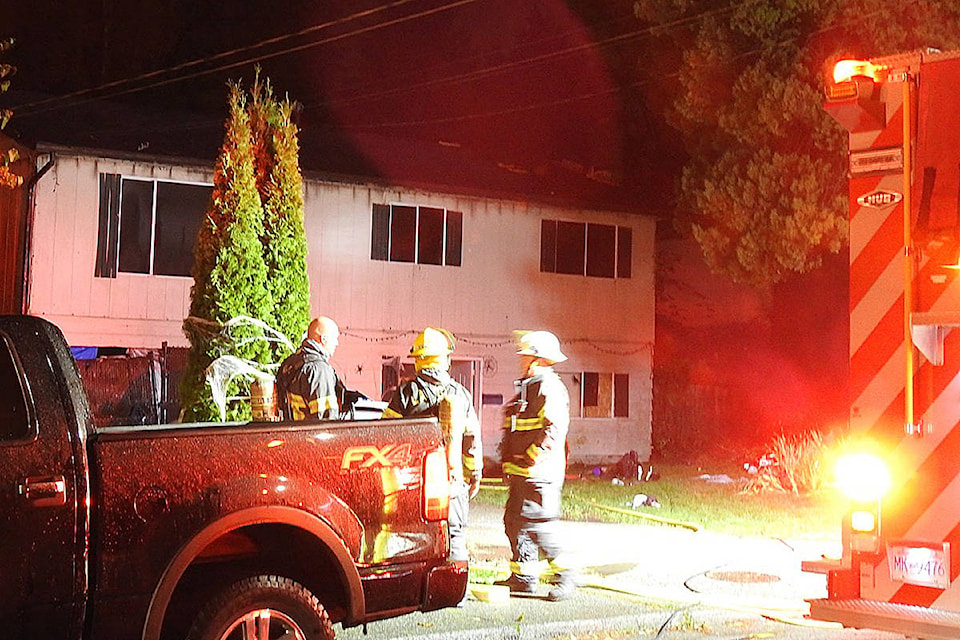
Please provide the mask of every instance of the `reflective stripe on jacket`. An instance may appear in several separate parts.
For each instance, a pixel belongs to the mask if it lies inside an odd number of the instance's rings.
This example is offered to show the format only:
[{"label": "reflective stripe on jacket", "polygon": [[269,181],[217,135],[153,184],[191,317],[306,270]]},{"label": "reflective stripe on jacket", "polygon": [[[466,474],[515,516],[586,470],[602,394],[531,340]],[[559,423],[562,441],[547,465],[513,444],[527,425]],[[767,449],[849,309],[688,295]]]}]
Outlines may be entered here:
[{"label": "reflective stripe on jacket", "polygon": [[520,391],[505,408],[501,446],[502,469],[504,474],[562,482],[565,474],[565,440],[569,424],[569,395],[558,374],[549,369],[537,375],[520,381]]},{"label": "reflective stripe on jacket", "polygon": [[305,420],[310,418],[331,419],[339,419],[341,412],[341,401],[345,389],[329,361],[329,355],[325,353],[320,344],[311,339],[306,339],[298,350],[283,361],[276,376],[278,403],[282,416],[288,420]]},{"label": "reflective stripe on jacket", "polygon": [[[445,397],[451,400],[457,414],[453,422],[458,428],[458,432],[444,433],[444,441],[447,448],[452,478],[466,481],[479,480],[482,473],[482,451],[479,421],[474,408],[472,394],[462,385],[451,378],[448,372],[441,369],[426,368],[421,370],[415,378],[403,381],[391,396],[389,403],[381,417],[389,418],[431,416],[439,418],[440,401]],[[462,469],[457,469],[454,461],[459,457]]]}]

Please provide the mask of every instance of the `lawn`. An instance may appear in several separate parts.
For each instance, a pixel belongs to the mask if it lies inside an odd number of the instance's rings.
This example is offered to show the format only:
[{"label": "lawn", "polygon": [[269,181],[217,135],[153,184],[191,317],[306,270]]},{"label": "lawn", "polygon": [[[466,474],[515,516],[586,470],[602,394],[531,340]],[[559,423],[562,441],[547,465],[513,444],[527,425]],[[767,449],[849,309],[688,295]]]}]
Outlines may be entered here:
[{"label": "lawn", "polygon": [[[744,490],[750,478],[743,470],[736,468],[707,469],[694,466],[665,465],[654,469],[661,475],[658,480],[618,486],[607,480],[594,479],[588,472],[585,478],[573,477],[565,483],[563,498],[563,518],[573,520],[640,523],[668,526],[686,525],[720,533],[794,539],[839,540],[842,503],[830,488],[811,495],[797,495],[769,490],[758,493]],[[506,499],[506,487],[498,478],[484,480],[483,488],[476,500],[490,504],[503,505]],[[636,494],[644,494],[657,500],[661,507],[645,506],[633,509]],[[677,523],[665,524],[658,520]]]}]

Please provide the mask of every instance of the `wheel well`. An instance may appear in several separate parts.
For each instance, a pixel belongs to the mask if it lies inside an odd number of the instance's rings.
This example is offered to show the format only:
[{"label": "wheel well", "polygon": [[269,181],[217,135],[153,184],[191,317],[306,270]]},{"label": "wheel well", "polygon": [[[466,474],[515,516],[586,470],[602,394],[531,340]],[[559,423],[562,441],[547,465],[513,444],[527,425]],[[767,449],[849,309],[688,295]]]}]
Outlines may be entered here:
[{"label": "wheel well", "polygon": [[338,622],[345,618],[350,609],[347,580],[334,552],[313,534],[297,527],[285,524],[269,523],[244,526],[225,533],[210,542],[196,557],[183,573],[173,593],[164,619],[162,640],[183,638],[200,607],[217,593],[238,580],[260,574],[274,574],[289,578],[303,585],[321,601],[333,622]]}]

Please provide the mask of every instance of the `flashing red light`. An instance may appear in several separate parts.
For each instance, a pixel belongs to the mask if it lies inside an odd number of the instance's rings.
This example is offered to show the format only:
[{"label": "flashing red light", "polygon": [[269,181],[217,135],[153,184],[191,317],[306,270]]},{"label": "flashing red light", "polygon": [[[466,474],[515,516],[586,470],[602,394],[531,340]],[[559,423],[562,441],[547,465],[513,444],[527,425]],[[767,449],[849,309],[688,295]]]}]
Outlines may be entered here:
[{"label": "flashing red light", "polygon": [[881,79],[883,74],[888,68],[882,65],[876,65],[867,60],[844,59],[836,62],[833,71],[833,81],[838,84],[849,81],[856,76],[871,78],[875,82]]}]

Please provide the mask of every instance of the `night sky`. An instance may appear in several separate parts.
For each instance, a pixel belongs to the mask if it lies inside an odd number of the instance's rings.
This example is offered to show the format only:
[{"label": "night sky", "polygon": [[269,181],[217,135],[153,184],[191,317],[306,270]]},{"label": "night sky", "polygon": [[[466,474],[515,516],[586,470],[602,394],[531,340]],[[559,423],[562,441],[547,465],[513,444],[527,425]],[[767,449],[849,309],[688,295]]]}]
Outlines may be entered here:
[{"label": "night sky", "polygon": [[[6,58],[19,69],[12,90],[38,92],[47,96],[10,97],[16,115],[9,132],[30,131],[53,118],[77,120],[77,128],[111,126],[79,111],[94,99],[112,103],[134,104],[184,115],[178,125],[167,122],[165,134],[186,136],[214,151],[222,135],[228,80],[251,82],[258,64],[279,95],[287,94],[301,105],[302,165],[327,170],[356,168],[346,156],[357,151],[378,173],[390,176],[397,159],[376,140],[399,139],[463,149],[494,164],[528,169],[551,162],[611,176],[620,183],[653,188],[666,202],[670,174],[679,160],[672,133],[636,91],[639,26],[628,2],[588,2],[491,0],[285,1],[112,0],[71,2],[36,0],[5,8],[2,34],[15,36],[18,44]],[[125,127],[133,145],[137,124],[113,121],[112,127]],[[150,141],[150,126],[142,125],[140,148]]]}]

